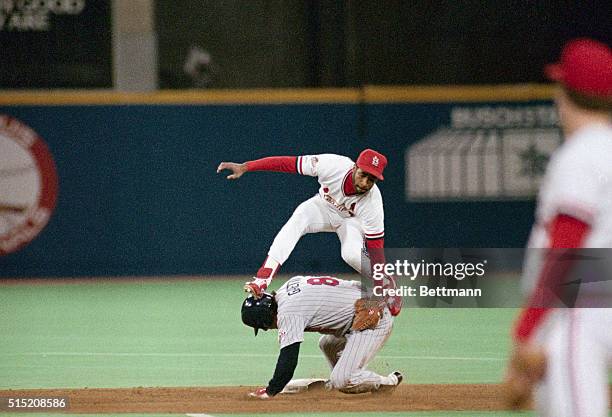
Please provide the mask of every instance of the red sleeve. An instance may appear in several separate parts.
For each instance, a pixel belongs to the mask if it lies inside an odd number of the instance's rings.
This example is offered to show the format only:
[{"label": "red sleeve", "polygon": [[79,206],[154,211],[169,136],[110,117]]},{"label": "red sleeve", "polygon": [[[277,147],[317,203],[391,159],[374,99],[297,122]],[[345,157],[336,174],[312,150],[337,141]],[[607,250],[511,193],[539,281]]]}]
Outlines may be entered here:
[{"label": "red sleeve", "polygon": [[296,165],[297,157],[293,156],[277,156],[273,157],[268,157],[256,160],[246,162],[247,170],[250,171],[271,171],[276,172],[297,173]]},{"label": "red sleeve", "polygon": [[380,238],[378,239],[366,239],[366,248],[370,257],[370,263],[372,269],[375,264],[382,264],[386,263],[386,260],[384,252],[384,238]]},{"label": "red sleeve", "polygon": [[366,247],[370,256],[370,261],[372,265],[379,263],[386,263],[384,252],[384,238],[380,238],[378,239],[366,239]]},{"label": "red sleeve", "polygon": [[[556,262],[562,251],[549,251],[543,267],[535,290],[528,303],[519,316],[514,331],[514,336],[517,341],[522,342],[528,340],[549,312],[551,308],[541,307],[549,304],[545,298],[549,292],[544,290],[553,286],[555,281],[561,282],[572,267],[571,262]],[[582,247],[584,240],[590,229],[589,224],[571,216],[559,213],[554,219],[550,228],[550,245],[551,249],[578,248]]]}]

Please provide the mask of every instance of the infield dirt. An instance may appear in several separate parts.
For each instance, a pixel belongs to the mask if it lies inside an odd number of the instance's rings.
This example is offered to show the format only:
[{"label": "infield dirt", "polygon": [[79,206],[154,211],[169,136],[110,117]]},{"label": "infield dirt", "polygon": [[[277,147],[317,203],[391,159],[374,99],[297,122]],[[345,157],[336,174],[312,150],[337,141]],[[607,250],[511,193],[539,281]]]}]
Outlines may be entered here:
[{"label": "infield dirt", "polygon": [[[264,400],[249,398],[246,393],[253,391],[256,387],[234,386],[232,387],[172,387],[142,388],[112,388],[1,390],[0,397],[40,398],[49,397],[65,397],[69,399],[69,409],[64,411],[72,413],[249,413]],[[377,411],[384,412],[401,411],[468,410],[491,411],[504,409],[501,386],[494,384],[432,384],[412,385],[407,384],[398,386],[393,392],[353,395],[321,390],[296,394],[279,395],[265,402],[265,410],[270,413],[297,412],[360,412]]]}]

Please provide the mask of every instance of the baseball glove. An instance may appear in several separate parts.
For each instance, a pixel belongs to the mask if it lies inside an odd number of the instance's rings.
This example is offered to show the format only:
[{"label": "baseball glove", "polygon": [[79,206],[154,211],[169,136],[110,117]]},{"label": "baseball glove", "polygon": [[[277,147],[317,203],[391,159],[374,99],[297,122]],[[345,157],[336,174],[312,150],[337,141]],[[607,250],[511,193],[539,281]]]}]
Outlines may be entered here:
[{"label": "baseball glove", "polygon": [[543,349],[539,346],[523,344],[518,344],[511,356],[504,384],[504,391],[506,404],[509,409],[522,409],[527,407],[534,387],[544,376],[546,368],[546,356]]},{"label": "baseball glove", "polygon": [[352,325],[350,330],[359,331],[368,329],[372,329],[376,327],[382,315],[385,304],[379,300],[360,298],[355,303],[355,313]]}]

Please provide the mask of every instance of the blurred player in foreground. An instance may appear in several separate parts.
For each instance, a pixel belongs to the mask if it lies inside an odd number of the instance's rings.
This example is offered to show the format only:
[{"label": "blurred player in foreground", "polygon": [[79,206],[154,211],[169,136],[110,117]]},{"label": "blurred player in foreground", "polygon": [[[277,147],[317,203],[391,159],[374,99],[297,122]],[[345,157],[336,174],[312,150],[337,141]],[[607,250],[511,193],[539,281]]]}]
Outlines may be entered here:
[{"label": "blurred player in foreground", "polygon": [[241,313],[244,324],[254,328],[257,335],[258,330],[278,329],[280,351],[273,377],[266,386],[248,395],[265,400],[281,392],[290,381],[297,365],[300,346],[304,340],[304,332],[318,332],[323,334],[319,340],[319,346],[325,356],[332,371],[326,386],[327,390],[336,389],[346,393],[360,393],[391,389],[402,381],[402,374],[396,371],[385,377],[366,369],[367,365],[381,348],[391,333],[393,319],[386,304],[379,301],[362,299],[362,285],[356,281],[347,281],[332,277],[296,276],[289,280],[274,294],[263,293],[260,298],[249,297],[243,302]]},{"label": "blurred player in foreground", "polygon": [[[341,255],[344,261],[358,272],[362,273],[362,256],[364,248],[370,251],[372,264],[385,262],[383,250],[384,246],[384,213],[381,193],[376,183],[384,179],[383,172],[387,164],[387,158],[377,151],[366,149],[360,153],[356,162],[345,156],[330,154],[299,156],[285,156],[269,157],[243,163],[223,162],[217,167],[217,172],[227,169],[233,173],[226,177],[232,181],[251,171],[269,171],[291,173],[317,177],[320,187],[318,194],[300,204],[275,238],[264,263],[258,271],[253,281],[246,283],[245,289],[257,298],[266,290],[280,266],[287,260],[300,238],[306,233],[335,232],[341,241]],[[401,311],[401,297],[392,297],[387,300],[392,314],[396,316]]]},{"label": "blurred player in foreground", "polygon": [[[561,285],[570,272],[572,263],[563,257],[563,248],[612,248],[612,52],[607,45],[588,39],[579,39],[570,42],[564,47],[559,63],[546,67],[547,76],[558,83],[555,98],[565,141],[552,157],[539,193],[536,217],[528,246],[534,248],[552,248],[557,250],[548,251],[531,282],[532,291],[527,305],[518,318],[514,332],[515,347],[507,372],[506,385],[509,403],[514,407],[523,407],[533,387],[537,409],[542,417],[608,417],[609,392],[608,385],[608,367],[612,352],[612,308],[549,308],[554,297],[551,290],[556,284]],[[612,277],[601,277],[597,292],[597,297],[612,297]],[[529,281],[531,277],[526,267],[523,279]]]}]

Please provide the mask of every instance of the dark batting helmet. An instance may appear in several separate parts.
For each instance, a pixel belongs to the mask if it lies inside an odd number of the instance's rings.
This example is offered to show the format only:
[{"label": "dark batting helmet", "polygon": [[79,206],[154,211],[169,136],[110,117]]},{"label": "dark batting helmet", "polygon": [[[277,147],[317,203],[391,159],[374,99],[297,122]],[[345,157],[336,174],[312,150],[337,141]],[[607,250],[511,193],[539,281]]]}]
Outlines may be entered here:
[{"label": "dark batting helmet", "polygon": [[273,326],[277,311],[277,305],[273,294],[263,293],[262,298],[256,299],[252,296],[247,297],[242,304],[241,315],[243,323],[248,326],[253,327],[255,331],[255,335],[257,335],[259,329],[268,330]]}]

